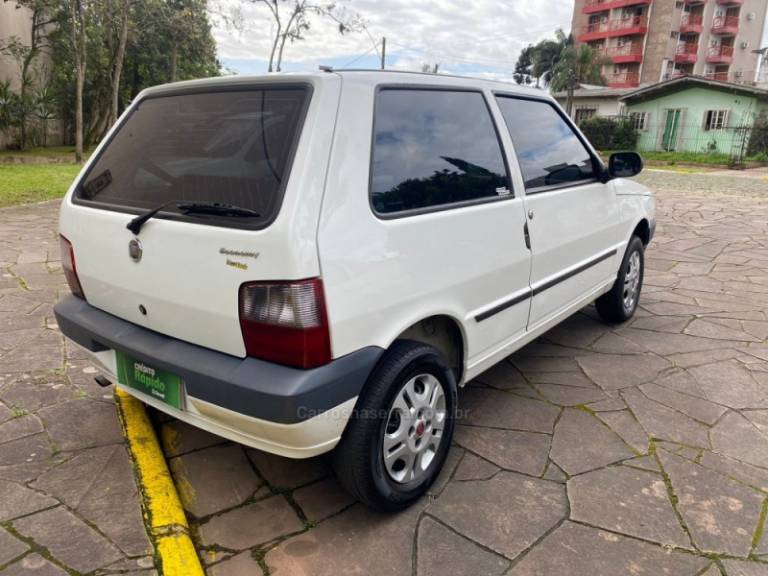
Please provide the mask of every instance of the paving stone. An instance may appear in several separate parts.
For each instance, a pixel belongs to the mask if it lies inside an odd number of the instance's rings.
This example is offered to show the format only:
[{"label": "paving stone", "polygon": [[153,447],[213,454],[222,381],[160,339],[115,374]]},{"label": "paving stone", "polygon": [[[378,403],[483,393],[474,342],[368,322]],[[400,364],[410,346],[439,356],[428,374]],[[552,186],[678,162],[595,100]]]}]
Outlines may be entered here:
[{"label": "paving stone", "polygon": [[160,428],[160,437],[162,442],[164,454],[168,458],[181,455],[189,452],[225,443],[224,439],[199,428],[178,420],[172,420],[163,424]]},{"label": "paving stone", "polygon": [[733,329],[718,323],[712,322],[702,319],[695,319],[685,328],[685,333],[691,335],[730,341],[760,342],[760,339],[739,329]]},{"label": "paving stone", "polygon": [[272,487],[284,489],[292,489],[315,481],[330,475],[331,471],[325,461],[321,458],[300,459],[302,460],[285,458],[254,449],[248,449],[247,454],[260,474]]},{"label": "paving stone", "polygon": [[243,448],[239,444],[229,443],[188,453],[169,460],[169,465],[185,509],[199,518],[245,503],[263,483],[254,471],[246,456]]},{"label": "paving stone", "polygon": [[544,398],[555,404],[563,406],[574,406],[607,399],[608,397],[600,390],[596,388],[584,388],[551,384],[538,384],[535,387]]},{"label": "paving stone", "polygon": [[46,373],[34,374],[30,377],[17,378],[6,387],[0,394],[6,404],[20,408],[28,412],[36,412],[41,408],[59,403],[74,397],[74,392],[63,376]]},{"label": "paving stone", "polygon": [[498,363],[478,376],[477,380],[491,387],[503,390],[513,389],[527,386],[527,382],[520,371],[510,363],[506,361],[503,361]]},{"label": "paving stone", "polygon": [[42,409],[39,413],[53,442],[62,450],[68,451],[112,444],[122,443],[123,439],[114,404],[86,399],[78,399],[66,402]]},{"label": "paving stone", "polygon": [[728,479],[715,472],[662,450],[658,454],[665,471],[669,476],[674,491],[678,499],[677,507],[689,529],[694,541],[701,550],[745,557],[750,552],[753,534],[756,529],[763,503],[763,496],[755,490]]},{"label": "paving stone", "polygon": [[208,568],[207,573],[211,576],[259,576],[263,573],[261,567],[250,551],[246,551],[236,555],[229,559]]},{"label": "paving stone", "polygon": [[592,415],[582,410],[566,409],[557,424],[555,429],[550,457],[561,468],[568,474],[572,476],[633,456],[633,454],[620,438]]},{"label": "paving stone", "polygon": [[762,433],[741,414],[734,412],[729,412],[711,430],[712,447],[713,451],[746,463],[761,467],[768,468],[768,437]]},{"label": "paving stone", "polygon": [[709,447],[708,431],[706,427],[683,414],[647,398],[636,389],[624,391],[622,394],[625,401],[647,434],[653,438],[665,439],[687,445]]},{"label": "paving stone", "polygon": [[710,561],[687,553],[668,551],[659,546],[570,522],[566,522],[549,535],[508,572],[509,576],[535,576],[552,575],[617,576],[621,575],[646,576],[697,576]]},{"label": "paving stone", "polygon": [[700,352],[692,352],[680,354],[673,354],[666,357],[677,366],[683,368],[687,368],[733,358],[738,355],[738,351],[731,348],[723,348],[725,349],[711,350]]},{"label": "paving stone", "polygon": [[0,571],[0,576],[68,576],[66,571],[50,562],[38,554],[34,553],[26,556],[24,558]]},{"label": "paving stone", "polygon": [[531,356],[513,355],[509,359],[525,376],[530,381],[533,373],[545,373],[568,372],[578,371],[579,367],[574,358],[567,356]]},{"label": "paving stone", "polygon": [[13,418],[0,426],[0,443],[5,443],[39,433],[43,431],[43,426],[39,419],[35,416],[31,414],[25,414],[25,415]]},{"label": "paving stone", "polygon": [[597,386],[592,382],[580,371],[568,371],[566,372],[554,372],[548,373],[544,372],[532,373],[528,377],[531,383],[538,384],[550,384],[594,389]]},{"label": "paving stone", "polygon": [[651,354],[620,355],[616,354],[601,354],[587,357],[578,357],[577,361],[588,376],[603,389],[613,390],[625,388],[651,381],[663,370],[672,366],[668,361],[658,356]]},{"label": "paving stone", "polygon": [[657,473],[660,472],[659,465],[654,456],[646,455],[647,456],[642,456],[628,460],[623,461],[622,465]]},{"label": "paving stone", "polygon": [[[678,334],[657,332],[650,338],[647,331],[630,328],[622,332],[622,335],[644,346],[653,353],[666,357],[673,354],[680,354],[693,352],[714,350],[732,347],[732,342],[699,337],[686,334]],[[709,311],[699,306],[688,306],[684,313],[691,313],[700,314]]]},{"label": "paving stone", "polygon": [[755,426],[758,430],[764,434],[768,434],[768,410],[744,410],[740,413]]},{"label": "paving stone", "polygon": [[719,472],[733,479],[761,490],[768,492],[768,470],[750,465],[714,452],[704,451],[698,463],[705,467]]},{"label": "paving stone", "polygon": [[478,480],[484,480],[490,478],[501,469],[494,464],[467,451],[462,459],[453,477],[453,481]]},{"label": "paving stone", "polygon": [[0,528],[0,566],[4,565],[28,550],[29,548],[27,545],[13,536],[1,527]]},{"label": "paving stone", "polygon": [[6,521],[59,504],[56,500],[15,482],[0,480],[0,522]]},{"label": "paving stone", "polygon": [[701,576],[722,576],[722,574],[720,570],[717,565],[713,563],[707,570],[700,575]]},{"label": "paving stone", "polygon": [[544,434],[495,429],[464,426],[457,426],[455,434],[455,441],[460,445],[502,468],[535,476],[542,474],[546,466],[550,447],[550,436]]},{"label": "paving stone", "polygon": [[557,465],[550,461],[550,462],[544,475],[543,476],[544,479],[550,480],[562,483],[566,482],[568,477],[564,471],[557,466]]},{"label": "paving stone", "polygon": [[427,492],[427,497],[435,498],[440,495],[451,479],[463,456],[466,451],[458,445],[454,443],[450,448],[443,466],[437,477]]},{"label": "paving stone", "polygon": [[715,423],[719,417],[727,411],[726,407],[692,396],[676,392],[653,383],[640,386],[641,391],[649,398],[666,406],[677,410],[698,421],[711,425]]},{"label": "paving stone", "polygon": [[639,453],[645,453],[648,449],[649,439],[646,433],[631,413],[627,410],[604,412],[598,413],[598,417],[621,438],[628,445]]},{"label": "paving stone", "polygon": [[702,397],[714,402],[736,409],[768,407],[768,390],[759,384],[745,368],[735,360],[726,361],[690,368],[689,371],[698,382]]},{"label": "paving stone", "polygon": [[45,492],[67,504],[71,508],[77,508],[83,498],[92,487],[114,453],[123,447],[116,445],[112,445],[85,450],[77,454],[65,463],[41,474],[32,485],[35,489]]},{"label": "paving stone", "polygon": [[426,516],[419,525],[417,540],[417,576],[443,576],[448,569],[452,576],[472,576],[483,575],[492,576],[504,574],[509,565],[509,561],[480,547],[474,543],[462,537]]},{"label": "paving stone", "polygon": [[37,513],[15,521],[13,525],[15,529],[38,544],[48,549],[55,558],[77,571],[85,573],[104,566],[121,558],[120,552],[107,540],[63,507],[58,507],[53,509]]},{"label": "paving stone", "polygon": [[605,334],[592,344],[591,349],[596,352],[611,354],[641,354],[647,351],[645,347],[633,341],[626,338],[615,332],[610,332]]},{"label": "paving stone", "polygon": [[626,409],[626,405],[620,397],[616,398],[609,398],[605,400],[587,404],[589,409],[594,412],[599,412],[618,411]]},{"label": "paving stone", "polygon": [[671,504],[663,478],[659,475],[625,466],[615,466],[584,474],[568,480],[568,494],[571,506],[571,519],[616,532],[665,545],[672,545],[683,548],[691,548],[691,543],[678,521]]},{"label": "paving stone", "polygon": [[[241,550],[269,542],[278,537],[301,531],[304,527],[293,509],[282,496],[278,495],[236,509],[214,517],[199,528],[200,536],[203,543],[209,545],[214,544],[234,550]],[[247,526],[248,530],[243,530],[243,526]]]},{"label": "paving stone", "polygon": [[768,563],[730,559],[724,559],[722,562],[728,576],[768,576]]},{"label": "paving stone", "polygon": [[567,508],[564,487],[556,483],[534,479],[508,472],[500,472],[490,480],[458,482],[451,483],[436,502],[429,507],[429,512],[443,522],[470,539],[512,560],[566,516]]},{"label": "paving stone", "polygon": [[488,389],[464,388],[459,393],[459,403],[466,415],[466,424],[480,426],[538,432],[551,433],[556,418],[559,413],[559,409],[545,402],[524,398],[507,393]]},{"label": "paving stone", "polygon": [[293,492],[294,501],[298,504],[308,520],[318,522],[323,520],[341,511],[355,502],[354,498],[345,490],[339,484],[335,478],[331,477],[299,489]]},{"label": "paving stone", "polygon": [[333,576],[359,574],[369,576],[391,576],[411,573],[415,532],[418,519],[426,504],[421,500],[405,511],[395,514],[378,513],[358,504],[322,523],[318,527],[284,541],[265,556],[270,576]]}]

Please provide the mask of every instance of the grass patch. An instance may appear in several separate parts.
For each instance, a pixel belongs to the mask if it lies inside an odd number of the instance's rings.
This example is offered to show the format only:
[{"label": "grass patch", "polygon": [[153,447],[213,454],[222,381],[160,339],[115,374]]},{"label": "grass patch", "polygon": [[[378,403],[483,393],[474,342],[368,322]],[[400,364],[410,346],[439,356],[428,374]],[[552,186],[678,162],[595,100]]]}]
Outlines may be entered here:
[{"label": "grass patch", "polygon": [[0,207],[18,204],[36,202],[58,198],[63,196],[82,167],[78,164],[16,164],[4,165],[0,164]]},{"label": "grass patch", "polygon": [[[37,158],[55,158],[70,159],[73,163],[75,159],[75,150],[74,146],[56,146],[52,147],[40,147],[28,149],[23,151],[19,150],[0,150],[0,158],[5,157],[13,157],[22,158],[26,157]],[[84,156],[88,156],[92,152],[93,148],[84,150]]]}]

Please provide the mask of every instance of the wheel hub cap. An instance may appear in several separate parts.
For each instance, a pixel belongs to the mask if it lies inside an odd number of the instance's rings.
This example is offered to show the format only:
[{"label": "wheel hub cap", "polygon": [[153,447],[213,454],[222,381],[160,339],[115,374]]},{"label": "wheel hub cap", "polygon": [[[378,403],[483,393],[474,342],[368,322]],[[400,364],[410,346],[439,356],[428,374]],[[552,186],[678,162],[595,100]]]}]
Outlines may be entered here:
[{"label": "wheel hub cap", "polygon": [[420,374],[408,380],[396,395],[389,413],[382,444],[382,455],[386,471],[391,479],[400,484],[419,480],[427,473],[441,445],[447,412],[445,392],[439,380],[431,374]]},{"label": "wheel hub cap", "polygon": [[640,282],[641,264],[639,252],[635,251],[630,256],[627,263],[627,267],[625,272],[623,292],[622,296],[624,309],[629,313],[635,305],[640,286]]}]

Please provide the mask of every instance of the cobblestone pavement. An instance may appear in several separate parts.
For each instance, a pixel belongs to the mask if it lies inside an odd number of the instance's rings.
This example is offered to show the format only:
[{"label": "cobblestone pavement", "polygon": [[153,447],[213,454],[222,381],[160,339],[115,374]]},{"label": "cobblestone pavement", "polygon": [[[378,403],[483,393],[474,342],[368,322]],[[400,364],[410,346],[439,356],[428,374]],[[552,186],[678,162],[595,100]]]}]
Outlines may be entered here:
[{"label": "cobblestone pavement", "polygon": [[[458,400],[470,415],[459,427],[446,467],[430,496],[399,515],[380,515],[355,503],[337,486],[323,458],[295,462],[248,449],[171,420],[160,426],[165,451],[193,527],[200,553],[210,576],[268,573],[281,576],[333,574],[581,575],[768,576],[768,536],[763,538],[768,480],[768,203],[752,197],[768,194],[761,180],[647,171],[642,177],[659,192],[658,233],[647,255],[647,270],[640,311],[631,323],[611,328],[597,321],[590,306],[462,389]],[[53,340],[36,346],[22,345],[22,335],[8,338],[18,351],[0,356],[0,375],[9,361],[38,365],[51,382],[61,369],[61,344],[56,331],[39,327],[37,332],[23,337]],[[84,402],[110,404],[83,374],[84,365],[76,358],[63,387]],[[15,279],[2,277],[0,309],[10,308],[0,339],[37,311],[2,304],[9,296],[17,298]],[[15,473],[14,482],[28,483],[55,466],[23,458],[0,468],[0,478]],[[18,545],[16,533],[50,530],[68,524],[50,515],[40,522],[2,521],[15,531],[0,536]],[[79,418],[105,445],[118,445],[106,438],[115,423]],[[54,205],[0,212],[0,226],[6,226],[6,214],[42,214],[52,226]],[[0,385],[0,400],[13,406],[3,395],[12,385],[8,375]],[[5,432],[0,428],[0,463],[5,464]],[[28,271],[30,289],[47,276]],[[5,228],[0,227],[0,251],[9,248]],[[35,450],[29,435],[21,442],[25,454]],[[78,468],[72,467],[67,478],[78,479]],[[42,418],[49,431],[57,420]],[[0,563],[7,547],[0,539]],[[0,515],[7,499],[0,496]],[[52,509],[69,512],[67,504]]]},{"label": "cobblestone pavement", "polygon": [[[647,171],[642,177],[660,191],[658,233],[648,253],[643,305],[632,322],[611,329],[598,321],[591,306],[460,390],[459,403],[470,415],[458,428],[445,471],[429,497],[397,516],[380,515],[354,503],[338,486],[323,458],[295,462],[242,447],[174,421],[162,425],[163,443],[210,576],[269,573],[277,576],[367,574],[467,575],[672,576],[768,576],[768,537],[762,538],[768,492],[768,228],[768,203],[751,198],[714,196],[718,190],[745,195],[768,194],[768,182],[694,175]],[[672,191],[693,190],[698,196]]]},{"label": "cobblestone pavement", "polygon": [[0,210],[0,572],[1,576],[129,573],[144,576],[154,574],[153,551],[143,526],[137,489],[110,391],[100,388],[93,383],[94,370],[64,340],[55,323],[51,308],[60,293],[68,290],[60,270],[58,238],[55,232],[59,202],[54,202]]}]

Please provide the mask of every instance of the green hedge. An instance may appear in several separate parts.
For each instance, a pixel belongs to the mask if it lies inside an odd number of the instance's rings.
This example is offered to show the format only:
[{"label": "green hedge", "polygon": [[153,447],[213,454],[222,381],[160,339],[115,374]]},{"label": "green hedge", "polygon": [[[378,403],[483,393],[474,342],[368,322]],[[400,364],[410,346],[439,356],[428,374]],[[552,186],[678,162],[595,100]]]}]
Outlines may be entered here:
[{"label": "green hedge", "polygon": [[636,146],[638,138],[638,134],[629,118],[615,118],[609,117],[593,116],[592,118],[582,121],[579,127],[584,134],[589,140],[593,146],[599,150],[634,150]]}]

